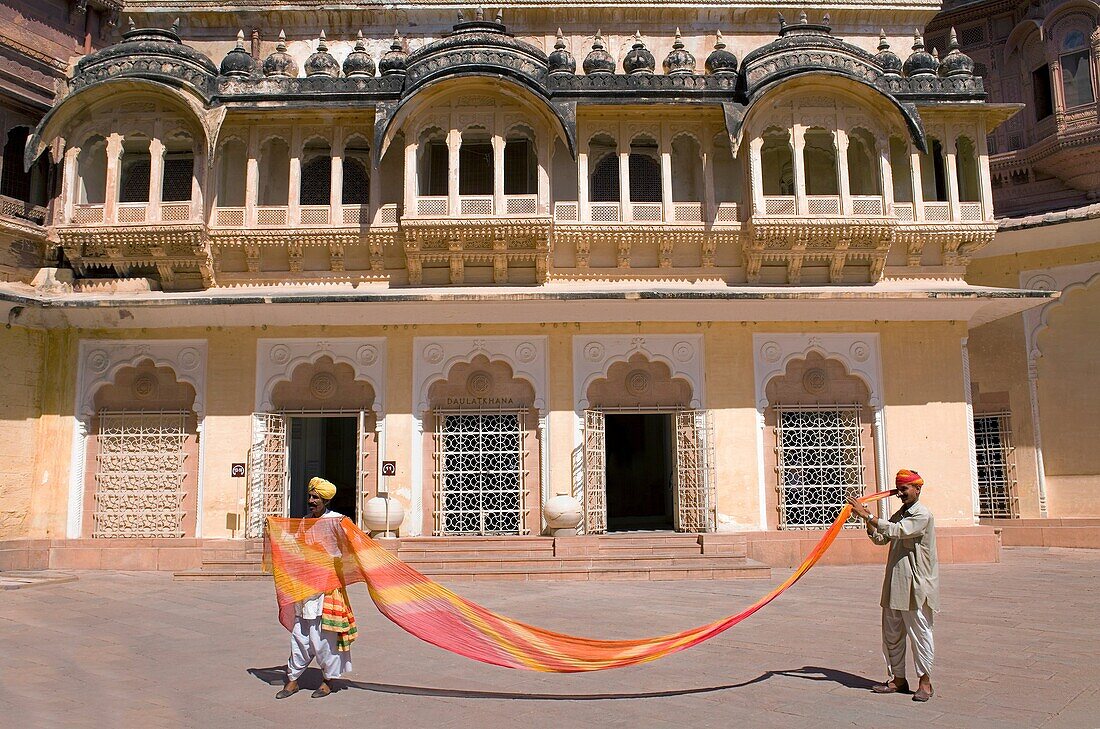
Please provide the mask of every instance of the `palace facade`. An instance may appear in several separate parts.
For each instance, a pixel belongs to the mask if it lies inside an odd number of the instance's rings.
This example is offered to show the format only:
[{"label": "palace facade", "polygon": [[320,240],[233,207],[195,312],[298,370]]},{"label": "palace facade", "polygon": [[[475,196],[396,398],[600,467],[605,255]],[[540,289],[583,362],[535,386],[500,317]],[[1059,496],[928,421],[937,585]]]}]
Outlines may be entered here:
[{"label": "palace facade", "polygon": [[[324,11],[276,2],[266,7],[127,2],[117,42],[74,58],[50,108],[5,151],[4,169],[43,170],[39,220],[4,208],[3,395],[0,539],[193,540],[260,536],[266,515],[302,515],[308,477],[322,473],[342,487],[335,507],[366,527],[407,537],[667,531],[796,536],[830,523],[847,494],[889,487],[897,467],[919,469],[944,535],[945,561],[996,559],[994,530],[974,526],[1007,486],[990,484],[981,408],[994,393],[1021,387],[972,375],[1008,343],[995,338],[1055,300],[1054,286],[982,272],[998,253],[996,143],[1023,105],[997,98],[954,32],[930,47],[920,33],[939,5],[825,4],[808,14],[741,3],[667,3],[630,12],[597,2],[455,10],[430,3],[351,4]],[[1032,508],[1013,482],[1018,516]]]}]

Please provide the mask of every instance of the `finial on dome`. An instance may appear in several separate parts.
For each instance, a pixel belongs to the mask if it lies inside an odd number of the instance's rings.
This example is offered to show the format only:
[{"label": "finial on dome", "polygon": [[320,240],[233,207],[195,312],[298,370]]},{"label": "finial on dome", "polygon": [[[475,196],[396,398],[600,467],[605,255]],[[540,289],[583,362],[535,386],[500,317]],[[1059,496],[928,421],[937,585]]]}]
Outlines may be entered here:
[{"label": "finial on dome", "polygon": [[831,17],[829,12],[825,12],[822,18],[822,24],[826,26],[830,25]]},{"label": "finial on dome", "polygon": [[499,24],[503,24],[503,9],[499,7],[495,17],[495,22]]},{"label": "finial on dome", "polygon": [[460,23],[465,21],[463,12],[460,8],[457,12],[457,21]]},{"label": "finial on dome", "polygon": [[799,15],[799,24],[807,24],[808,20],[807,13],[803,9]]},{"label": "finial on dome", "polygon": [[888,43],[884,29],[880,29],[878,49],[883,50],[889,49],[889,43]]},{"label": "finial on dome", "polygon": [[327,51],[326,32],[322,29],[319,34],[317,50],[322,52]]},{"label": "finial on dome", "polygon": [[128,28],[131,32],[132,31],[136,29],[136,25],[132,17],[133,16],[128,16]]},{"label": "finial on dome", "polygon": [[180,26],[180,18],[177,16],[171,25],[170,30],[174,33],[178,33]]},{"label": "finial on dome", "polygon": [[482,7],[478,6],[475,11],[475,21],[484,21],[484,12]]},{"label": "finial on dome", "polygon": [[777,17],[779,25],[781,32],[786,26],[786,21],[784,16],[782,12],[777,12]]},{"label": "finial on dome", "polygon": [[364,36],[361,29],[357,31],[356,42],[356,46],[357,50],[361,45],[365,47],[364,40]]},{"label": "finial on dome", "polygon": [[236,39],[236,47],[244,49],[244,34],[243,29],[240,29],[237,34]]},{"label": "finial on dome", "polygon": [[285,31],[281,29],[278,36],[277,43],[276,47],[278,51],[283,52],[287,50],[286,42],[286,38]]}]

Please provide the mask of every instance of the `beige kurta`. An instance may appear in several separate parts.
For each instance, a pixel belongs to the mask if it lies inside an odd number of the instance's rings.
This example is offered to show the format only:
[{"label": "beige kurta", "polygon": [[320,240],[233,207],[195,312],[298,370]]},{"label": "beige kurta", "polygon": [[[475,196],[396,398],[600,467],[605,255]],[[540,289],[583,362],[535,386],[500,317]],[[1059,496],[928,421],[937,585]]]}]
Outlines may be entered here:
[{"label": "beige kurta", "polygon": [[939,609],[938,586],[938,565],[935,538],[934,518],[929,509],[918,501],[909,507],[903,507],[893,514],[888,521],[878,518],[871,520],[868,525],[869,537],[878,545],[890,544],[881,600],[881,607],[899,610],[916,610],[926,604],[933,610]]}]

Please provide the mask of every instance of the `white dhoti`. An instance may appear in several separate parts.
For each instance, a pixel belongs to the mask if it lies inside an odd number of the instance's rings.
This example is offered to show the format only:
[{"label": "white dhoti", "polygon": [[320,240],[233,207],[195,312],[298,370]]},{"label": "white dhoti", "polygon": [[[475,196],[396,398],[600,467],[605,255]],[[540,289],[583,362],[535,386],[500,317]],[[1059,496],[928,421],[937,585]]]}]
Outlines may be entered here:
[{"label": "white dhoti", "polygon": [[311,618],[297,617],[291,632],[291,652],[288,661],[287,680],[296,680],[300,677],[312,660],[316,659],[325,679],[339,678],[343,674],[352,670],[350,651],[341,652],[337,650],[338,634],[321,630],[321,617]]},{"label": "white dhoti", "polygon": [[883,607],[882,612],[882,624],[883,654],[892,678],[904,679],[906,675],[906,638],[912,646],[917,677],[930,675],[934,661],[933,612],[927,603],[916,610],[899,610]]}]

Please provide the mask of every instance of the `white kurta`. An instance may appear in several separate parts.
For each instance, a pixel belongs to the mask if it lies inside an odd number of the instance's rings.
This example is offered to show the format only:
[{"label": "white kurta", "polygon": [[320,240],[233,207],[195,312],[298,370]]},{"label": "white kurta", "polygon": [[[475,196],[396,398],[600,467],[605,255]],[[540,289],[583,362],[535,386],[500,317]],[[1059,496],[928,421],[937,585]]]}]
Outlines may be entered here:
[{"label": "white kurta", "polygon": [[933,610],[938,609],[938,564],[936,550],[934,518],[928,508],[918,502],[894,512],[889,520],[873,519],[868,523],[868,536],[877,544],[890,546],[881,597],[883,654],[891,678],[906,678],[906,640],[912,646],[917,676],[930,675],[934,661]]},{"label": "white kurta", "polygon": [[[319,593],[295,604],[296,621],[291,632],[291,651],[287,666],[288,680],[296,680],[300,677],[312,660],[316,659],[325,679],[338,678],[343,674],[352,670],[350,651],[337,651],[338,635],[321,629],[321,618],[325,594]],[[343,518],[343,515],[328,509],[321,518]]]}]

